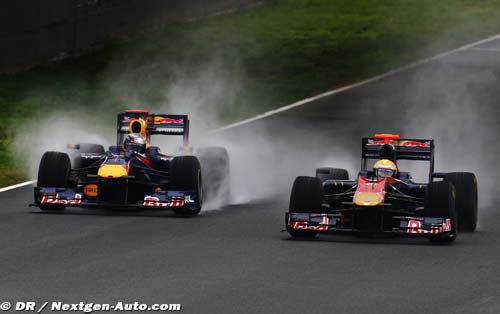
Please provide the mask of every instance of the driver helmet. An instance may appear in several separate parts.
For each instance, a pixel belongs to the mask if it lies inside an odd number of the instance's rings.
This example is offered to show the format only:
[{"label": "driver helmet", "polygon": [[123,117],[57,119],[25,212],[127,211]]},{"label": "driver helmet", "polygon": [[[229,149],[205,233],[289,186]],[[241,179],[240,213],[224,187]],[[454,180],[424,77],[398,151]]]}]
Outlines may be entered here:
[{"label": "driver helmet", "polygon": [[377,161],[374,166],[374,170],[375,174],[378,178],[393,177],[396,175],[398,170],[396,164],[390,160],[386,159],[382,159],[378,161]]},{"label": "driver helmet", "polygon": [[131,133],[126,136],[124,143],[124,148],[132,152],[136,152],[142,154],[146,153],[146,141],[142,135],[138,133]]}]

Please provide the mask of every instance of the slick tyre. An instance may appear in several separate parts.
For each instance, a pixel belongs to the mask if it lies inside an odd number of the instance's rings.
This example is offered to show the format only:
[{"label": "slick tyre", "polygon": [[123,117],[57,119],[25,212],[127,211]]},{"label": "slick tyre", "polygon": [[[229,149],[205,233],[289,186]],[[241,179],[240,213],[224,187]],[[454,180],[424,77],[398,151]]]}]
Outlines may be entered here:
[{"label": "slick tyre", "polygon": [[[319,213],[321,210],[321,197],[323,193],[322,183],[319,178],[313,177],[299,176],[294,181],[290,198],[289,213]],[[285,223],[288,233],[294,238],[300,238],[311,239],[316,237],[317,233],[309,231],[292,229],[287,220]]]},{"label": "slick tyre", "polygon": [[425,217],[448,218],[451,220],[451,231],[443,234],[434,235],[429,238],[431,242],[440,243],[451,243],[456,239],[457,233],[457,213],[455,209],[455,188],[451,183],[444,181],[439,182],[433,182],[428,185],[426,192],[426,194],[424,207]]},{"label": "slick tyre", "polygon": [[[68,183],[68,180],[71,168],[71,163],[69,157],[66,153],[56,152],[47,152],[42,156],[39,167],[37,182],[37,186],[42,187],[67,187]],[[43,210],[61,210],[66,207],[59,205],[40,205],[39,207]]]},{"label": "slick tyre", "polygon": [[171,183],[170,188],[174,190],[185,191],[195,191],[197,196],[192,204],[185,204],[185,206],[181,208],[174,208],[175,215],[184,216],[195,216],[200,213],[202,206],[203,198],[202,177],[200,163],[196,156],[178,156],[173,159],[170,168],[170,175]]},{"label": "slick tyre", "polygon": [[454,185],[456,192],[456,208],[458,219],[458,232],[474,232],[477,226],[478,214],[478,192],[476,176],[472,173],[463,172],[447,173],[444,180]]},{"label": "slick tyre", "polygon": [[316,177],[320,179],[322,183],[323,182],[327,180],[349,180],[348,170],[339,168],[322,167],[324,168],[317,168],[316,171]]},{"label": "slick tyre", "polygon": [[203,189],[205,196],[205,201],[219,200],[223,205],[228,203],[230,198],[230,169],[229,156],[227,150],[223,147],[207,147],[198,149],[196,153],[200,161],[203,180]]}]

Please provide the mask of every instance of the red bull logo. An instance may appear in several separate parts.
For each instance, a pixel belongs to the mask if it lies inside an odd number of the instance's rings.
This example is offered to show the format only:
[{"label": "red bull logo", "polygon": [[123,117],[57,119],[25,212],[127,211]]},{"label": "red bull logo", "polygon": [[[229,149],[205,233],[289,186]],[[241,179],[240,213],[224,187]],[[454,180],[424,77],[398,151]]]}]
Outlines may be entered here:
[{"label": "red bull logo", "polygon": [[[408,141],[404,140],[402,141],[390,140],[388,144],[395,146],[410,147],[418,147],[429,148],[430,146],[430,142],[426,141],[427,142],[412,141]],[[367,145],[382,145],[387,144],[382,140],[370,140],[372,139],[368,140]]]},{"label": "red bull logo", "polygon": [[294,222],[292,226],[293,229],[300,230],[312,230],[323,231],[327,231],[329,227],[329,218],[327,215],[323,215],[322,222],[317,225],[308,225],[308,222],[304,221]]},{"label": "red bull logo", "polygon": [[159,117],[155,119],[155,122],[158,124],[174,124],[183,125],[183,119],[174,119],[166,117]]},{"label": "red bull logo", "polygon": [[448,219],[444,219],[441,226],[433,226],[432,225],[431,230],[422,229],[422,222],[418,220],[409,220],[408,223],[407,229],[407,233],[414,234],[438,234],[451,231],[451,219],[447,218]]},{"label": "red bull logo", "polygon": [[48,204],[69,205],[78,205],[81,203],[82,199],[82,195],[77,193],[76,193],[74,197],[74,199],[58,199],[58,193],[54,196],[48,195],[44,195],[39,203],[44,204]]}]

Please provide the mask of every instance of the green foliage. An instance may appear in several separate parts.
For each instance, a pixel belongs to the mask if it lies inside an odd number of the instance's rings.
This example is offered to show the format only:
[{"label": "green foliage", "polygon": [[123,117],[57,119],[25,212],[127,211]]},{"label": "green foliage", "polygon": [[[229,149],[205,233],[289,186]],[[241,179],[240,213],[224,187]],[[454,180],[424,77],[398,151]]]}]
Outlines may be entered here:
[{"label": "green foliage", "polygon": [[[112,116],[119,110],[129,106],[156,104],[172,106],[172,87],[199,80],[192,88],[196,89],[205,84],[210,87],[214,80],[227,87],[222,91],[233,96],[216,98],[210,109],[216,113],[221,124],[245,118],[327,90],[366,78],[422,58],[447,50],[500,31],[500,2],[491,0],[474,1],[470,0],[276,0],[229,15],[211,17],[192,22],[171,24],[156,32],[144,34],[123,43],[109,43],[96,51],[76,54],[62,62],[49,64],[18,74],[0,76],[0,170],[0,186],[22,178],[22,171],[10,170],[18,166],[9,154],[11,142],[18,124],[34,118],[42,118],[56,111],[76,107],[85,112],[100,112],[99,117]],[[202,79],[208,71],[209,77]]]}]

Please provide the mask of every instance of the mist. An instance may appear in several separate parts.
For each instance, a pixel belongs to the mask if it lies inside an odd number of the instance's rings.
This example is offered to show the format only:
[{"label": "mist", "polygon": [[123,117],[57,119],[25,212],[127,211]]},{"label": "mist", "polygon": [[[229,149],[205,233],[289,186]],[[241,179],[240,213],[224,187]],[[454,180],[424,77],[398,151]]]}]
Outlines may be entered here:
[{"label": "mist", "polygon": [[480,207],[491,207],[495,192],[495,183],[498,179],[498,175],[494,170],[500,149],[495,144],[499,138],[499,114],[495,92],[500,82],[498,72],[491,71],[487,64],[480,65],[476,64],[472,67],[464,67],[454,61],[453,57],[442,60],[418,71],[414,75],[409,88],[412,92],[408,94],[409,105],[404,118],[406,125],[405,131],[412,136],[435,139],[436,149],[435,170],[439,172],[474,172],[478,178]]},{"label": "mist", "polygon": [[[124,71],[123,61],[111,62],[99,84],[105,88],[96,96],[103,105],[90,107],[83,103],[71,103],[65,112],[53,112],[42,118],[38,117],[18,128],[15,141],[16,150],[26,156],[26,168],[31,178],[36,178],[38,163],[44,151],[53,150],[65,151],[66,144],[83,142],[98,143],[106,147],[115,143],[116,114],[126,109],[147,109],[157,113],[188,114],[191,122],[191,144],[194,148],[206,146],[223,146],[228,149],[231,167],[231,203],[244,203],[270,199],[281,199],[285,211],[293,179],[299,175],[314,176],[315,168],[327,166],[347,169],[353,179],[360,169],[361,138],[378,133],[397,133],[406,138],[435,138],[436,148],[436,172],[469,171],[476,173],[479,182],[480,206],[487,207],[493,202],[494,184],[498,176],[490,173],[500,152],[498,146],[492,145],[498,138],[499,124],[495,92],[499,82],[498,72],[490,71],[488,64],[461,65],[451,56],[361,87],[343,92],[252,123],[221,131],[215,131],[226,123],[235,112],[251,112],[241,104],[240,98],[246,96],[246,75],[239,56],[214,53],[198,65],[176,65],[163,62],[161,55],[149,60],[140,68]],[[169,77],[168,84],[151,86],[155,91],[154,97],[138,91],[145,88],[141,84],[153,82],[149,75],[151,68],[162,66],[161,72]],[[151,143],[161,147],[164,153],[175,155],[179,153],[180,138],[172,136],[154,136]],[[411,171],[416,181],[427,182],[428,164],[402,161],[400,171]],[[222,197],[204,206],[204,210],[223,208],[226,204]]]}]

